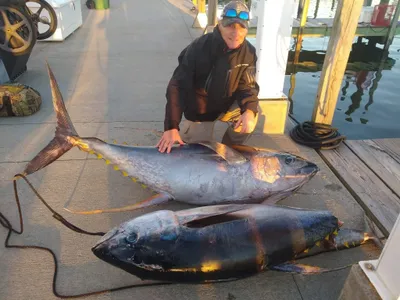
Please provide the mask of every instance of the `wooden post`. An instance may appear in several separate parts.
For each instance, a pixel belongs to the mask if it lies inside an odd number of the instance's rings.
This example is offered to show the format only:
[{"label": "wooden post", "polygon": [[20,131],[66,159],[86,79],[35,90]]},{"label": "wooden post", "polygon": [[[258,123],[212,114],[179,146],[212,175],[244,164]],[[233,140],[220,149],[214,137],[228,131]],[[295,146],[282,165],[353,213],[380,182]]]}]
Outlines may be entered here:
[{"label": "wooden post", "polygon": [[218,1],[216,0],[208,0],[208,26],[215,26],[217,23],[217,17],[218,5]]},{"label": "wooden post", "polygon": [[391,22],[390,28],[386,37],[386,40],[384,48],[384,52],[387,51],[392,43],[394,37],[398,22],[400,13],[400,0],[397,4],[395,12]]},{"label": "wooden post", "polygon": [[332,124],[335,109],[342,81],[347,64],[353,41],[357,27],[364,0],[339,0],[338,5],[333,24],[332,32],[330,38],[319,83],[317,95],[312,116],[312,121],[317,123]]},{"label": "wooden post", "polygon": [[208,0],[208,9],[207,16],[208,22],[206,27],[203,33],[204,34],[208,33],[213,31],[215,26],[217,23],[218,2],[218,1],[219,0]]},{"label": "wooden post", "polygon": [[309,8],[310,0],[302,0],[302,2],[298,5],[302,7],[299,10],[301,13],[300,25],[298,31],[296,47],[295,52],[294,65],[298,63],[299,54],[301,49],[303,38],[303,31],[307,21],[307,17]]},{"label": "wooden post", "polygon": [[319,10],[320,4],[320,0],[317,0],[316,3],[316,5],[314,13],[314,18],[317,18]]}]

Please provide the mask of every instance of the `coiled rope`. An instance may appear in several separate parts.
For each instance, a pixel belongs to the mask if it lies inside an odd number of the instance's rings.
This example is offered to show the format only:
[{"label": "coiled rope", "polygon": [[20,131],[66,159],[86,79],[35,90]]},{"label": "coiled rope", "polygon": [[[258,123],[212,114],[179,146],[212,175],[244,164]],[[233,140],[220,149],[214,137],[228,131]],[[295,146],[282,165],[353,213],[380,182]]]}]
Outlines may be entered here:
[{"label": "coiled rope", "polygon": [[346,139],[346,136],[342,135],[338,132],[338,129],[329,125],[308,121],[300,123],[294,120],[297,124],[290,132],[290,136],[295,142],[309,147],[315,149],[328,150],[333,149],[339,147],[342,142]]}]

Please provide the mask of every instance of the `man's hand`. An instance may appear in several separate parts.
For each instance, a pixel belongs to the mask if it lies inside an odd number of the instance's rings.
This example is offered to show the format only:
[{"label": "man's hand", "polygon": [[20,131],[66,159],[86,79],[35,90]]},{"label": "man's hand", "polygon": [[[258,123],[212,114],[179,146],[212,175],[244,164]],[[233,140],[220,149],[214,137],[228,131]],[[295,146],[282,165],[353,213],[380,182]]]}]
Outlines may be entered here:
[{"label": "man's hand", "polygon": [[172,130],[165,131],[162,136],[160,140],[156,146],[162,154],[163,153],[164,153],[166,149],[168,154],[169,152],[170,154],[171,148],[175,142],[177,142],[181,145],[185,144],[184,143],[181,139],[179,132],[177,129],[170,129]]},{"label": "man's hand", "polygon": [[256,118],[253,111],[249,110],[246,110],[239,118],[234,127],[234,131],[242,133],[251,133],[254,129],[256,125]]}]

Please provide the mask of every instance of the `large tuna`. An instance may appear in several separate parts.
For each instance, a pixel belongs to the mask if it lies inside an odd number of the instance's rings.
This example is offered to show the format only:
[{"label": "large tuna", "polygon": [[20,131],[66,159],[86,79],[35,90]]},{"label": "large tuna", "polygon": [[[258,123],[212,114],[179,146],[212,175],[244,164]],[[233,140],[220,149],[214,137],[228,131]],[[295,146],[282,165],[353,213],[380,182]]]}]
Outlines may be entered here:
[{"label": "large tuna", "polygon": [[290,264],[289,261],[297,257],[304,257],[308,250],[315,245],[320,246],[320,251],[328,251],[337,248],[352,247],[365,242],[369,237],[363,234],[346,230],[343,236],[338,239],[339,245],[332,244],[342,223],[328,211],[320,211],[270,205],[246,204],[244,205],[221,205],[202,207],[175,212],[167,210],[161,210],[143,215],[123,223],[105,234],[91,250],[97,257],[142,279],[158,280],[176,282],[204,282],[236,279],[246,277],[268,269],[286,271],[313,273],[321,271],[318,267]]},{"label": "large tuna", "polygon": [[135,182],[139,182],[156,192],[155,196],[127,207],[76,213],[96,213],[138,209],[143,207],[165,202],[169,200],[175,200],[198,205],[206,205],[236,203],[260,203],[266,200],[271,204],[287,196],[310,180],[319,169],[315,164],[292,154],[245,146],[228,147],[220,143],[214,142],[206,142],[174,147],[170,153],[160,153],[156,147],[139,147],[113,144],[109,144],[97,138],[90,137],[86,138],[80,137],[76,131],[67,112],[55,78],[49,66],[47,64],[54,106],[57,117],[57,126],[54,139],[25,167],[24,175],[33,173],[48,165],[75,146],[84,151],[95,154],[104,159],[118,169],[126,176],[130,176]]}]

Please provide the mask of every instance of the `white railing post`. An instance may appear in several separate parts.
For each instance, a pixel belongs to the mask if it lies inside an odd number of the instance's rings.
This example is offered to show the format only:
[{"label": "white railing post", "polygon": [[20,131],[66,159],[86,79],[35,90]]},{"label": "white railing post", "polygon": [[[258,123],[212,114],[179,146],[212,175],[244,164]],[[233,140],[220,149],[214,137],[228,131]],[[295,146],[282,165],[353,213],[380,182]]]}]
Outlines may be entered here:
[{"label": "white railing post", "polygon": [[258,58],[257,65],[256,79],[260,87],[259,95],[261,112],[259,120],[263,120],[262,128],[262,132],[268,134],[283,134],[285,130],[287,117],[289,109],[289,102],[286,95],[283,92],[291,36],[293,23],[293,18],[296,6],[294,0],[253,0],[251,6],[256,9],[254,13],[257,17],[256,49]]},{"label": "white railing post", "polygon": [[364,261],[360,261],[359,264],[371,282],[382,299],[383,300],[396,300],[400,299],[400,222],[400,215],[399,215],[396,222],[382,251],[379,258],[376,260]]},{"label": "white railing post", "polygon": [[257,23],[256,46],[258,59],[257,64],[257,80],[260,85],[260,98],[277,98],[282,97],[287,64],[288,53],[290,46],[290,42],[293,23],[293,16],[296,6],[293,0],[270,1],[266,0],[259,0],[257,8],[257,15],[258,19]]}]

